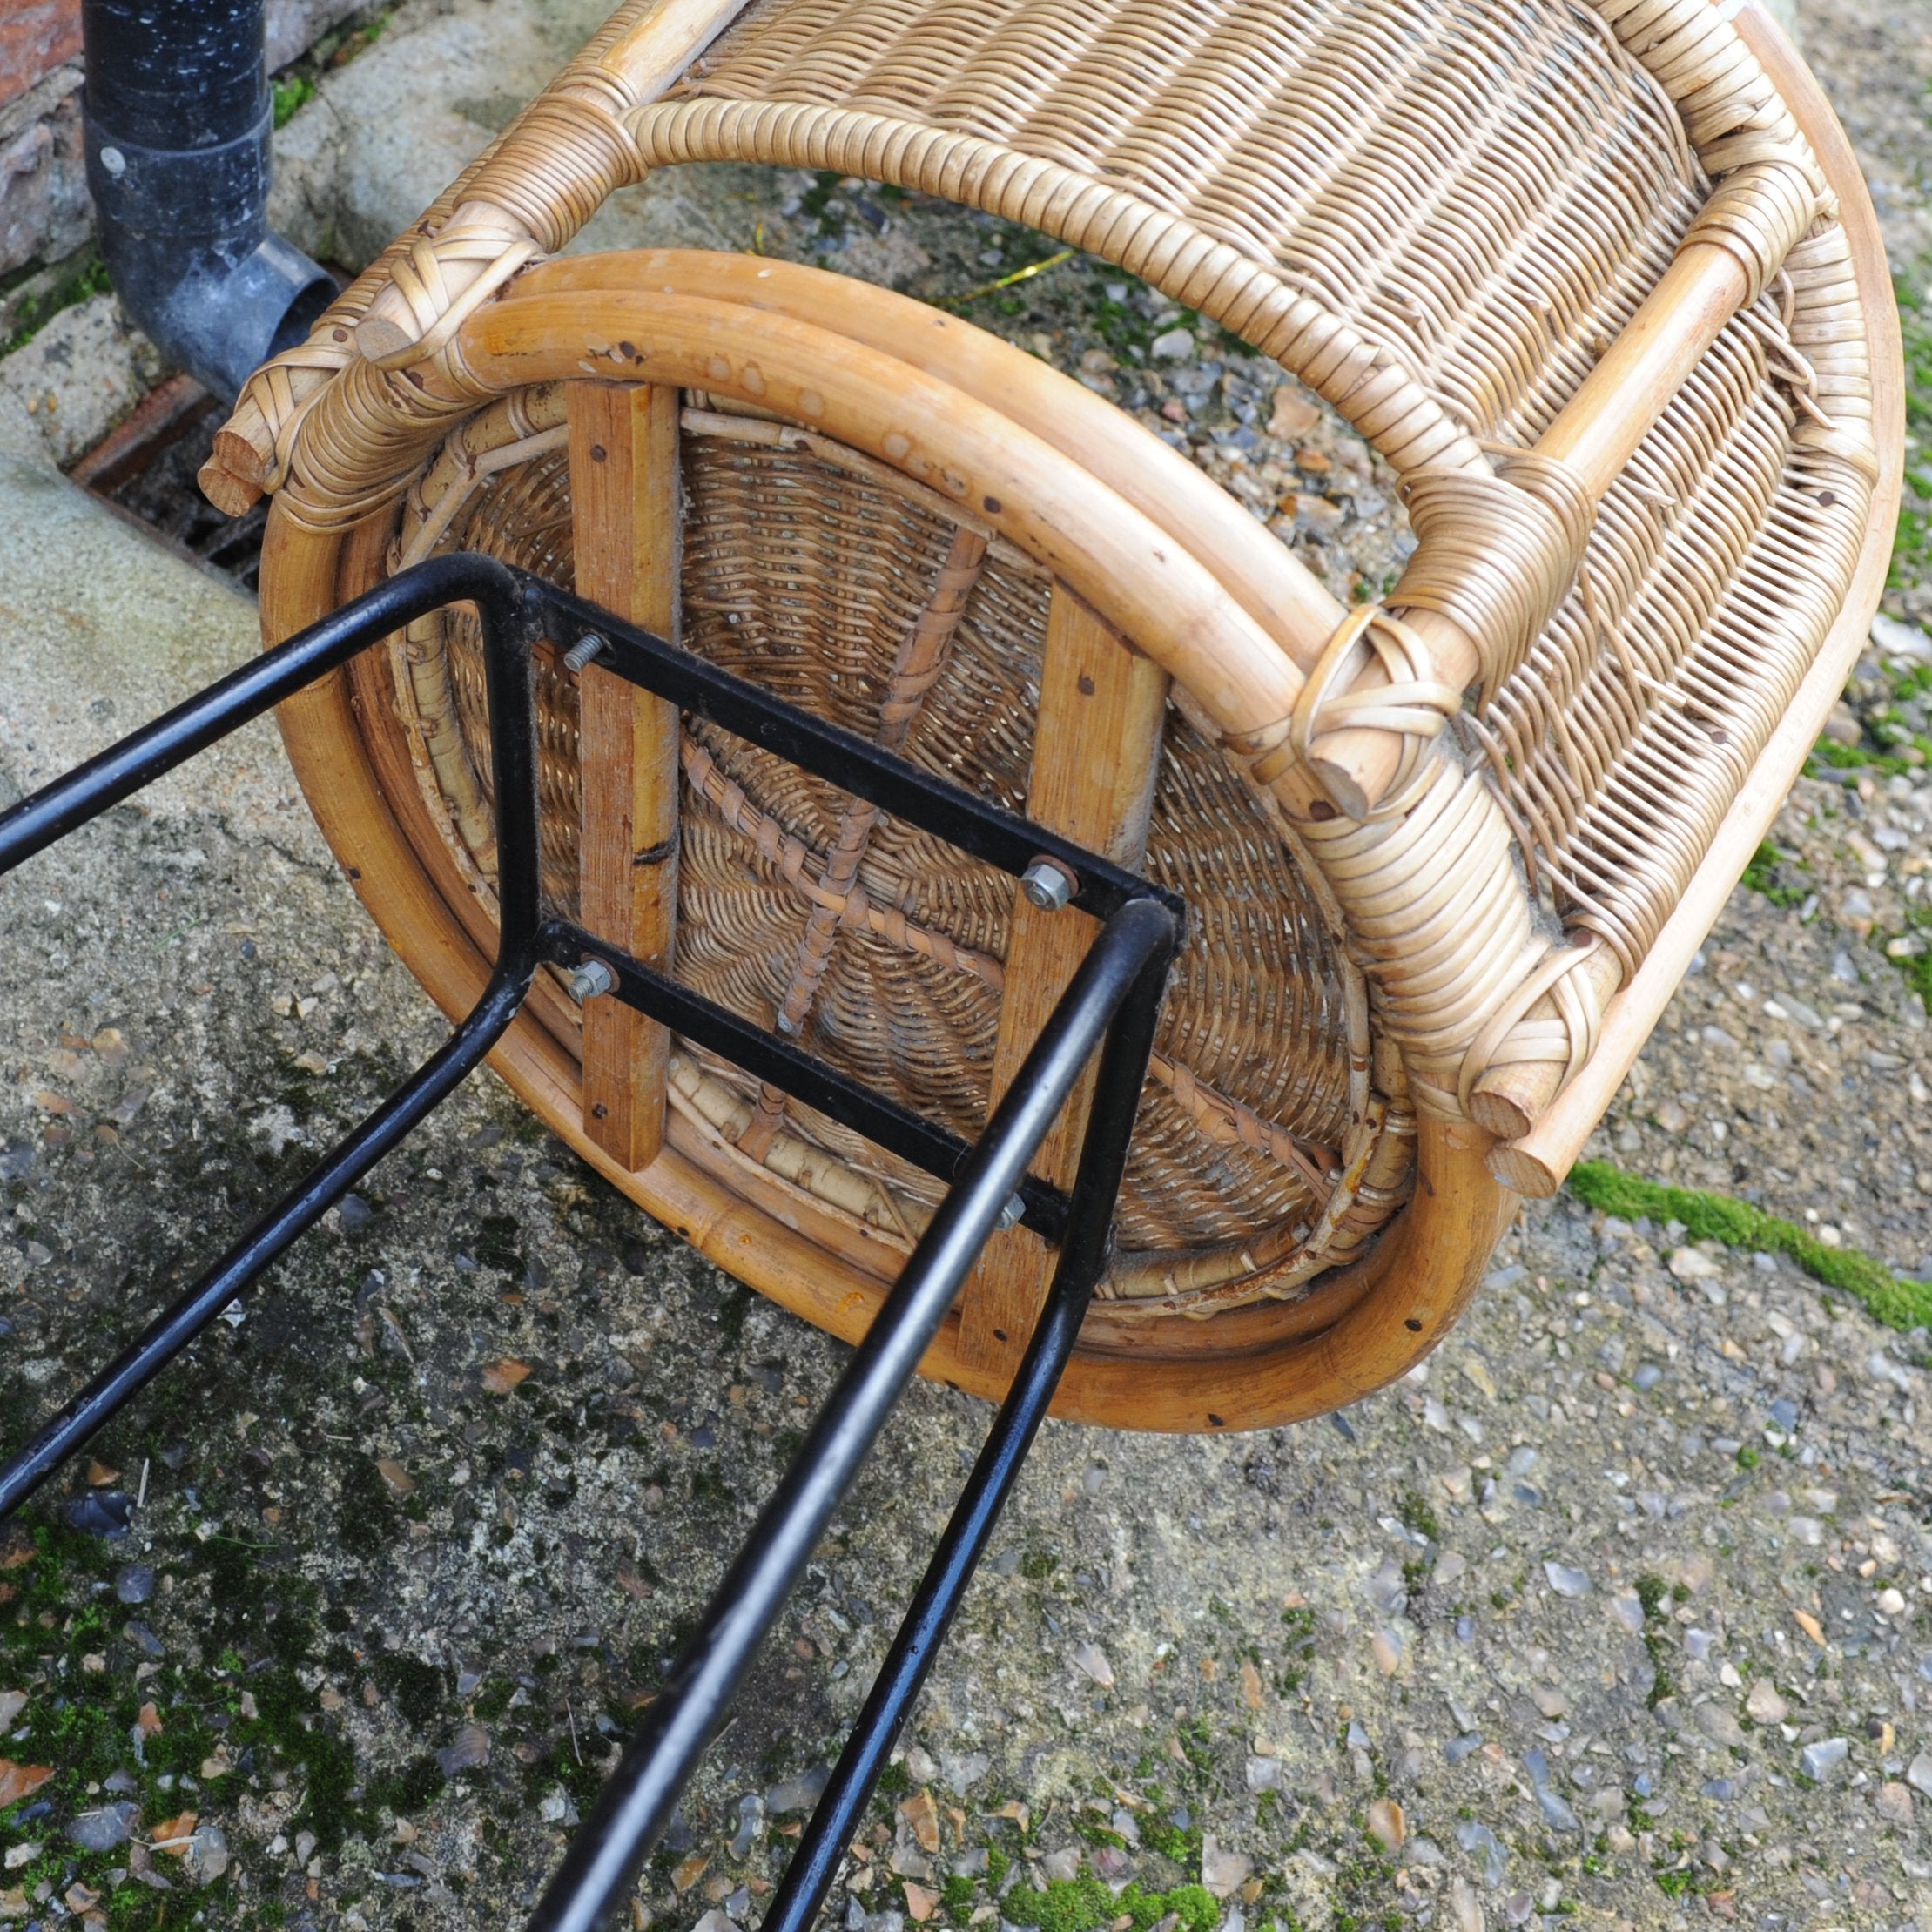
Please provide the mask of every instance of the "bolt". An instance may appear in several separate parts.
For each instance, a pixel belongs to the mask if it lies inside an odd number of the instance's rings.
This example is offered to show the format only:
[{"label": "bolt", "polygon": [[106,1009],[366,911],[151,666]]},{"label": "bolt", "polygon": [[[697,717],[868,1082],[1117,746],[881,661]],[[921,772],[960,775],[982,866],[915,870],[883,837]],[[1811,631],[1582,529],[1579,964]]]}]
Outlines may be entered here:
[{"label": "bolt", "polygon": [[1042,910],[1055,912],[1066,908],[1074,895],[1078,882],[1067,869],[1050,858],[1035,858],[1021,876],[1020,885],[1028,901]]},{"label": "bolt", "polygon": [[1007,1231],[1020,1224],[1025,1214],[1025,1207],[1021,1195],[1016,1192],[1009,1197],[1001,1210],[997,1227],[1001,1231]]},{"label": "bolt", "polygon": [[573,999],[581,1004],[613,991],[616,984],[616,976],[609,966],[602,959],[592,958],[571,971],[569,981],[569,989]]},{"label": "bolt", "polygon": [[606,639],[594,633],[587,633],[565,655],[562,661],[565,669],[572,674],[579,674],[608,649]]}]

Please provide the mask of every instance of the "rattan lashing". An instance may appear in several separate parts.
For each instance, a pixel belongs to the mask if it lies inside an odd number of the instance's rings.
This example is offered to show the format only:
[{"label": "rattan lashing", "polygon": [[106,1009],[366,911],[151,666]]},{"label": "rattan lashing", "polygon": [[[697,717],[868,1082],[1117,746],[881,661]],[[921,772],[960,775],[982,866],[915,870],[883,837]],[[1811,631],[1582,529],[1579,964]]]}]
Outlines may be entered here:
[{"label": "rattan lashing", "polygon": [[[1857,273],[1858,185],[1820,162],[1815,103],[1801,123],[1745,37],[1700,0],[1599,4],[1054,4],[1052,0],[771,0],[748,9],[694,64],[732,8],[680,0],[623,10],[524,119],[332,311],[310,344],[256,378],[219,444],[210,488],[232,503],[268,486],[289,543],[347,555],[379,528],[391,562],[458,542],[569,573],[563,382],[503,386],[494,316],[524,287],[591,286],[584,264],[534,272],[616,185],[681,160],[746,159],[835,170],[986,207],[1117,262],[1269,353],[1346,414],[1398,471],[1419,548],[1384,602],[1350,617],[1230,533],[1208,538],[1237,606],[1280,654],[1245,710],[1212,688],[1213,641],[1162,647],[1175,677],[1146,858],[1198,912],[1157,1057],[1101,1347],[1172,1355],[1168,1316],[1234,1354],[1325,1309],[1345,1332],[1353,1281],[1377,1279],[1416,1140],[1482,1161],[1480,1125],[1527,1136],[1488,1155],[1512,1180],[1543,1171],[1538,1138],[1625,1049],[1648,962],[1669,958],[1737,800],[1757,794],[1794,702],[1870,585],[1870,512],[1893,463],[1883,317]],[[748,358],[684,406],[684,642],[1020,806],[1052,571],[939,476],[773,410],[747,384]],[[678,969],[740,1010],[786,1021],[962,1132],[978,1127],[1001,998],[1010,887],[696,728],[684,742]],[[900,1251],[934,1198],[925,1178],[687,1050],[668,1096],[718,1176],[771,1206],[779,1182]],[[432,872],[473,931],[491,873],[470,646],[459,622],[398,641],[392,679]],[[569,899],[579,784],[569,680],[545,683],[546,879]],[[1109,483],[1161,522],[1162,506],[1103,461]],[[1174,510],[1197,543],[1211,513]],[[1442,1307],[1405,1326],[1432,1339]]]}]

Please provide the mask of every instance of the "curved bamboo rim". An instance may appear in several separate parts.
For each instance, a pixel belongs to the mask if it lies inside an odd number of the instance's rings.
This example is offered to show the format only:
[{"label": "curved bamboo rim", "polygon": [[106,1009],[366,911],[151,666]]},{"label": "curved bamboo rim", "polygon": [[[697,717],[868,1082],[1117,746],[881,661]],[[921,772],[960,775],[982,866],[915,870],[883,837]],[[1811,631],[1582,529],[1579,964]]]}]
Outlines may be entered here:
[{"label": "curved bamboo rim", "polygon": [[[542,270],[472,321],[459,346],[467,366],[492,386],[516,387],[585,374],[585,349],[597,340],[649,341],[654,378],[779,402],[784,382],[843,441],[972,499],[973,509],[1086,589],[1148,648],[1203,677],[1197,699],[1238,717],[1294,670],[1249,617],[1163,530],[1149,525],[1107,486],[959,391],[825,330],[715,300],[585,289],[576,264],[569,300],[546,300]],[[1483,1171],[1480,1132],[1433,1122],[1419,1136],[1417,1194],[1363,1261],[1296,1296],[1200,1322],[1113,1323],[1097,1309],[1055,1412],[1112,1426],[1184,1430],[1276,1426],[1350,1402],[1407,1371],[1457,1318],[1514,1202]],[[835,1255],[794,1197],[755,1203],[732,1193],[695,1164],[691,1140],[675,1120],[667,1151],[640,1175],[622,1172],[582,1136],[576,1065],[555,1035],[536,1015],[520,1021],[495,1059],[498,1069],[526,1101],[605,1176],[732,1274],[847,1340],[866,1328],[897,1255],[848,1229]],[[461,1011],[482,984],[486,957],[435,883],[394,804],[414,787],[386,787],[359,726],[350,681],[339,678],[286,709],[283,723],[292,757],[332,843],[388,937],[446,1011]],[[306,533],[279,515],[272,519],[263,610],[268,636],[281,636],[331,608],[377,564],[380,542]],[[989,1398],[1002,1393],[999,1379],[959,1361],[954,1316],[923,1370]],[[1199,499],[1226,519],[1225,545],[1268,542],[1238,508],[1216,494]],[[755,346],[751,387],[725,363],[732,346]],[[1241,676],[1215,677],[1215,641],[1235,646]],[[888,441],[907,424],[906,399],[919,403],[919,445]],[[1047,389],[1067,380],[1010,348]],[[840,306],[880,294],[839,283]],[[1111,458],[1144,454],[1126,439]]]}]

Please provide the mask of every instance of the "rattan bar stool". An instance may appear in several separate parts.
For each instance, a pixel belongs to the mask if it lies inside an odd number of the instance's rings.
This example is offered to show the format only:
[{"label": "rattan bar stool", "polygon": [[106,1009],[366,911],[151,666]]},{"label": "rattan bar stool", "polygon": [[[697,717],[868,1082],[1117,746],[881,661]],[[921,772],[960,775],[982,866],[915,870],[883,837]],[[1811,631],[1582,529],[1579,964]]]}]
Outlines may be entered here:
[{"label": "rattan bar stool", "polygon": [[[261,603],[271,642],[439,550],[476,549],[544,576],[1182,894],[1189,919],[1143,1101],[1111,1271],[1059,1394],[1058,1413],[1117,1426],[1195,1430],[1281,1424],[1346,1403],[1405,1372],[1456,1321],[1518,1199],[1558,1186],[1776,810],[1859,650],[1883,579],[1900,478],[1902,374],[1887,266],[1850,150],[1791,46],[1756,6],[1662,0],[643,0],[622,9],[543,96],[237,405],[203,481],[225,508],[274,493]],[[1025,887],[603,672],[580,650],[539,669],[545,893],[583,925],[970,1139],[1092,937],[1049,865]],[[991,211],[1108,260],[1248,341],[1336,407],[1397,472],[1417,549],[1383,600],[1348,610],[1235,500],[1104,399],[950,314],[824,271],[705,252],[557,256],[608,194],[657,168],[717,159],[833,171]],[[495,1062],[541,1117],[641,1205],[744,1281],[843,1336],[862,1334],[940,1194],[930,1176],[610,1001],[578,1005],[546,981]],[[436,615],[284,708],[283,730],[312,806],[376,919],[438,1001],[462,1012],[485,981],[495,931],[487,722],[475,623]],[[1049,1250],[1023,1227],[997,1236],[924,1366],[977,1393],[1005,1389],[1045,1290]],[[1082,1110],[1077,1097],[1038,1171],[1064,1182]]]}]

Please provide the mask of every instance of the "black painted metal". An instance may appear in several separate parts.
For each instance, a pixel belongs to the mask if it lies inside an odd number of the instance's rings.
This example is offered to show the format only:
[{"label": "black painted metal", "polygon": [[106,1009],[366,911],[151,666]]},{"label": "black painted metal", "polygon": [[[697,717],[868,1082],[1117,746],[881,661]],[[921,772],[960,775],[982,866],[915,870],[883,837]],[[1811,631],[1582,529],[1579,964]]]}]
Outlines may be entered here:
[{"label": "black painted metal", "polygon": [[[1124,905],[1102,931],[905,1269],[706,1611],[658,1700],[649,1708],[530,1922],[531,1932],[594,1932],[628,1890],[725,1713],[731,1695],[1000,1219],[1000,1212],[1101,1036],[1131,993],[1139,993],[1134,1018],[1108,1046],[1114,1088],[1127,1082],[1127,1064],[1137,1047],[1140,1063],[1128,1106],[1094,1110],[1082,1161],[1083,1181],[1111,1171],[1116,1189],[1177,923],[1166,906],[1147,899]],[[1093,1193],[1074,1218],[1086,1239],[1063,1251],[1061,1268],[1087,1293],[1103,1268],[1114,1196],[1108,1192],[1096,1238]],[[892,1699],[886,1720],[895,1733],[905,1700]]]},{"label": "black painted metal", "polygon": [[511,574],[484,558],[450,557],[397,578],[233,674],[0,816],[0,875],[414,617],[461,596],[475,602],[484,616],[501,871],[502,935],[495,967],[478,1004],[435,1055],[334,1148],[290,1195],[257,1222],[219,1261],[51,1417],[0,1470],[0,1518],[13,1510],[188,1345],[480,1064],[521,1006],[538,963],[539,899],[535,734],[527,608]]},{"label": "black painted metal", "polygon": [[[623,999],[952,1182],[952,1187],[569,1850],[531,1922],[535,1932],[592,1932],[625,1895],[811,1552],[878,1436],[1012,1196],[1020,1195],[1028,1222],[1061,1243],[1054,1282],[1022,1365],[767,1922],[771,1932],[803,1932],[822,1903],[841,1854],[953,1615],[1057,1386],[1107,1258],[1113,1215],[1183,908],[1175,896],[520,572],[476,555],[454,555],[414,566],[0,816],[0,876],[416,616],[460,599],[481,613],[495,765],[501,920],[498,956],[483,994],[444,1047],[0,1469],[0,1518],[10,1512],[201,1332],[479,1064],[518,1013],[539,964],[605,960]],[[979,1141],[972,1146],[566,922],[541,917],[532,650],[539,637],[563,646],[599,636],[610,669],[1018,877],[1039,856],[1058,859],[1081,884],[1074,903],[1107,922]],[[1027,1166],[1094,1050],[1102,1050],[1095,1096],[1071,1198],[1027,1176]]]},{"label": "black painted metal", "polygon": [[[773,1033],[746,1020],[566,921],[546,926],[541,941],[545,959],[567,968],[596,958],[609,965],[616,978],[615,997],[937,1177],[950,1182],[958,1175],[971,1150],[971,1144]],[[1017,1189],[1025,1210],[1020,1222],[1052,1242],[1060,1241],[1066,1225],[1068,1199],[1060,1189],[1029,1175]]]},{"label": "black painted metal", "polygon": [[301,340],[336,293],[332,277],[267,225],[273,110],[266,65],[265,0],[84,0],[85,158],[104,259],[121,301],[153,341],[210,388],[231,399],[259,363]]},{"label": "black painted metal", "polygon": [[572,595],[543,586],[542,596],[548,636],[564,650],[594,636],[606,643],[598,666],[647,689],[866,800],[1017,878],[1037,857],[1052,858],[1080,882],[1072,905],[1102,919],[1132,901],[1154,898],[1181,916],[1178,897],[1013,813],[961,790],[872,742],[772,698],[767,692],[650,634],[621,623]]},{"label": "black painted metal", "polygon": [[837,1765],[761,1926],[761,1932],[805,1932],[817,1917],[905,1720],[909,1714],[1013,1486],[1074,1346],[1089,1303],[1107,1264],[1113,1219],[1175,939],[1174,930],[1147,958],[1121,1008],[1102,1056],[1067,1229],[1049,1293],[1020,1370]]}]

